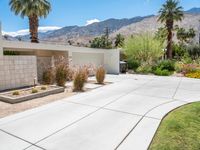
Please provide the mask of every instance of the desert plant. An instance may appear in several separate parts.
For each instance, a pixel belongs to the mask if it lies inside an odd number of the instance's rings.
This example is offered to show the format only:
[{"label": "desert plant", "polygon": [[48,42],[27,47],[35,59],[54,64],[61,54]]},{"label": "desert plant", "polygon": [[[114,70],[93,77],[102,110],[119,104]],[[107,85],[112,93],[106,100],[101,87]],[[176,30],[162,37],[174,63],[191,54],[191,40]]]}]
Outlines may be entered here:
[{"label": "desert plant", "polygon": [[101,66],[102,67],[98,67],[96,71],[96,79],[98,84],[103,84],[104,82],[106,72],[105,69]]},{"label": "desert plant", "polygon": [[175,71],[175,62],[170,60],[164,60],[162,61],[161,61],[154,67],[159,68],[161,69],[159,70],[166,70],[171,71]]},{"label": "desert plant", "polygon": [[200,79],[200,71],[195,71],[193,72],[188,73],[184,76],[191,78],[195,78]]},{"label": "desert plant", "polygon": [[67,73],[68,71],[65,65],[58,65],[56,68],[56,82],[58,86],[65,86],[65,84],[67,80]]},{"label": "desert plant", "polygon": [[157,68],[154,72],[155,75],[162,76],[168,76],[172,74],[174,72],[164,69],[165,70],[161,70],[161,68]]},{"label": "desert plant", "polygon": [[146,63],[147,64],[152,64],[157,61],[163,56],[163,52],[162,50],[164,47],[161,41],[153,37],[151,34],[147,33],[143,33],[143,34],[138,35],[128,38],[125,42],[125,43],[124,49],[126,56],[127,54],[128,60],[132,60],[131,59],[139,63],[140,64]]},{"label": "desert plant", "polygon": [[68,61],[65,57],[59,57],[55,59],[55,65],[56,63],[55,68],[55,80],[58,86],[65,86],[66,80],[67,82],[69,78],[69,74],[71,74],[69,66]]},{"label": "desert plant", "polygon": [[73,90],[76,91],[83,91],[83,89],[85,82],[85,70],[81,69],[80,69],[76,71],[74,75],[73,86]]},{"label": "desert plant", "polygon": [[11,94],[15,96],[21,95],[20,94],[20,92],[19,91],[15,91]]},{"label": "desert plant", "polygon": [[32,94],[37,93],[38,93],[38,90],[36,88],[32,88],[31,92]]},{"label": "desert plant", "polygon": [[137,73],[148,74],[152,72],[152,66],[148,64],[144,63],[136,69],[136,71]]},{"label": "desert plant", "polygon": [[47,90],[47,87],[46,86],[42,86],[41,89],[42,90]]},{"label": "desert plant", "polygon": [[129,58],[128,60],[127,58],[128,69],[132,69],[132,70],[136,71],[136,70],[140,65],[140,63],[139,62],[134,60],[134,59]]},{"label": "desert plant", "polygon": [[44,71],[43,76],[43,80],[44,84],[52,84],[54,81],[55,77],[53,69],[49,68],[51,69],[46,69],[48,70]]}]

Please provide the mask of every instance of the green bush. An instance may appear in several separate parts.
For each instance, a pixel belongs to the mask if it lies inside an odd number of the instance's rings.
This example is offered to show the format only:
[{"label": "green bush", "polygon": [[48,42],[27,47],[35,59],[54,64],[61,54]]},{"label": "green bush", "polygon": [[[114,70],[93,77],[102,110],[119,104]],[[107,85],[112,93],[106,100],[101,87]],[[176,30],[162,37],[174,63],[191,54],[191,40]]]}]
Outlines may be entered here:
[{"label": "green bush", "polygon": [[155,75],[164,76],[168,76],[172,74],[174,72],[169,72],[171,71],[164,69],[165,70],[161,70],[160,68],[157,68],[154,72]]},{"label": "green bush", "polygon": [[129,60],[133,60],[139,63],[140,64],[146,63],[147,64],[152,64],[160,59],[163,55],[163,51],[162,49],[164,48],[163,43],[159,40],[155,38],[150,34],[148,33],[143,34],[138,35],[128,38],[125,42],[124,51],[128,59]]},{"label": "green bush", "polygon": [[198,59],[200,56],[200,46],[198,45],[190,45],[192,46],[188,46],[187,49],[189,56],[193,59]]},{"label": "green bush", "polygon": [[164,61],[160,61],[156,66],[154,66],[155,69],[159,68],[161,70],[175,71],[175,62],[170,60],[162,60]]},{"label": "green bush", "polygon": [[173,44],[172,48],[173,50],[173,54],[174,58],[179,59],[180,60],[183,56],[184,58],[184,56],[187,52],[187,47],[183,44]]},{"label": "green bush", "polygon": [[32,89],[31,93],[34,94],[34,93],[38,93],[38,90],[36,88],[32,88]]},{"label": "green bush", "polygon": [[143,64],[137,68],[136,72],[139,73],[145,74],[152,73],[152,66],[147,64]]},{"label": "green bush", "polygon": [[136,71],[137,69],[140,65],[140,63],[136,61],[133,60],[135,59],[128,59],[127,61],[128,67],[128,69],[132,69],[132,70]]},{"label": "green bush", "polygon": [[15,91],[11,94],[15,96],[21,95],[20,94],[20,92],[19,91]]},{"label": "green bush", "polygon": [[47,90],[47,87],[46,86],[42,86],[41,89],[42,90]]}]

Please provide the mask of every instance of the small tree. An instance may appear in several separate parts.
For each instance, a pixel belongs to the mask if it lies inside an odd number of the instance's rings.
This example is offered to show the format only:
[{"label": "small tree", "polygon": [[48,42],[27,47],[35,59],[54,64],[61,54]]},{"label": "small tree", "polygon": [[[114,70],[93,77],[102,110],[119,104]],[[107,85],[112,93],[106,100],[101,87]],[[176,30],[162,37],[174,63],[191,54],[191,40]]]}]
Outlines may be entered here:
[{"label": "small tree", "polygon": [[123,47],[125,39],[121,34],[117,34],[115,38],[115,47]]},{"label": "small tree", "polygon": [[191,39],[192,39],[196,36],[195,31],[193,28],[191,28],[187,31],[186,29],[182,28],[178,28],[177,31],[177,39],[182,43],[190,43]]}]

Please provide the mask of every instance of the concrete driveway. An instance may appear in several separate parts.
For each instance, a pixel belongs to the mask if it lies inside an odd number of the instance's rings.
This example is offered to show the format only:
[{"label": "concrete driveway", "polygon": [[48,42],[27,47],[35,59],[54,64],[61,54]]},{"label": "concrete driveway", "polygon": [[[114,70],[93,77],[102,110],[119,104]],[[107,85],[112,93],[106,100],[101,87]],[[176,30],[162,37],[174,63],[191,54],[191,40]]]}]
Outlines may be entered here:
[{"label": "concrete driveway", "polygon": [[100,88],[99,88],[89,92],[79,94],[69,98],[59,101],[31,110],[8,117],[0,119],[0,150],[40,150],[44,149],[49,150],[135,150],[146,150],[148,147],[163,117],[171,110],[188,103],[200,100],[200,80],[184,78],[168,77],[145,76],[139,75],[122,75],[116,76],[108,75],[106,80],[114,83]]}]

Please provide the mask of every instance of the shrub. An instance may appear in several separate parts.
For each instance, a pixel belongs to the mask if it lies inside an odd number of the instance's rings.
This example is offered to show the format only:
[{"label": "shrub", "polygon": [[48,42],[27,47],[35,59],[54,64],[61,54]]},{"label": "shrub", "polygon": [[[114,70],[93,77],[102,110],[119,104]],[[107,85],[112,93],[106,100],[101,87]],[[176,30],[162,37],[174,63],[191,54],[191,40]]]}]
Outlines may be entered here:
[{"label": "shrub", "polygon": [[185,75],[189,73],[194,72],[200,69],[198,65],[194,64],[183,64],[181,68],[181,72]]},{"label": "shrub", "polygon": [[176,62],[175,65],[175,70],[177,73],[181,73],[182,72],[182,68],[183,64],[179,62]]},{"label": "shrub", "polygon": [[160,68],[157,68],[154,72],[155,75],[164,76],[168,76],[172,74],[174,72],[169,72],[171,71],[164,69],[165,70],[161,70]]},{"label": "shrub", "polygon": [[104,82],[106,72],[104,68],[103,67],[99,67],[98,69],[97,67],[96,74],[96,79],[98,84],[103,84]]},{"label": "shrub", "polygon": [[152,66],[147,64],[142,64],[141,66],[137,68],[136,72],[139,73],[147,74],[152,72]]},{"label": "shrub", "polygon": [[42,86],[41,89],[42,90],[47,90],[47,87],[46,86]]},{"label": "shrub", "polygon": [[74,86],[73,90],[76,91],[83,91],[83,89],[85,82],[85,71],[82,69],[80,69],[77,71],[76,72],[74,75],[73,88]]},{"label": "shrub", "polygon": [[43,80],[44,84],[53,84],[54,80],[55,76],[54,78],[54,73],[53,69],[47,69],[43,74]]},{"label": "shrub", "polygon": [[175,58],[180,60],[183,56],[184,58],[184,56],[187,52],[187,49],[185,45],[183,44],[173,44],[172,46],[174,59]]},{"label": "shrub", "polygon": [[125,42],[124,51],[125,49],[125,54],[127,55],[128,59],[131,59],[141,64],[145,63],[150,64],[151,64],[157,61],[163,56],[163,52],[162,49],[164,48],[163,43],[159,40],[155,38],[150,34],[148,33],[143,34],[137,35],[127,39]]},{"label": "shrub", "polygon": [[68,62],[64,57],[58,57],[60,58],[56,59],[56,63],[54,64],[56,64],[55,69],[55,79],[58,86],[65,86],[66,81],[68,80],[70,71],[69,67]]},{"label": "shrub", "polygon": [[133,59],[128,58],[130,59],[127,60],[128,68],[128,69],[132,69],[132,70],[136,71],[137,69],[140,65],[141,64]]},{"label": "shrub", "polygon": [[158,69],[162,70],[175,71],[175,65],[174,61],[168,60],[163,60],[165,61],[160,61],[156,66],[156,68],[160,68]]},{"label": "shrub", "polygon": [[188,73],[184,76],[191,78],[195,78],[200,79],[200,71],[196,71],[194,72]]},{"label": "shrub", "polygon": [[35,94],[33,93],[38,93],[38,90],[36,88],[32,88],[32,89],[31,93]]},{"label": "shrub", "polygon": [[19,91],[15,91],[11,94],[15,96],[20,95],[20,92]]},{"label": "shrub", "polygon": [[200,57],[200,46],[198,45],[190,45],[192,46],[188,46],[187,49],[189,55],[192,59],[196,59]]}]

